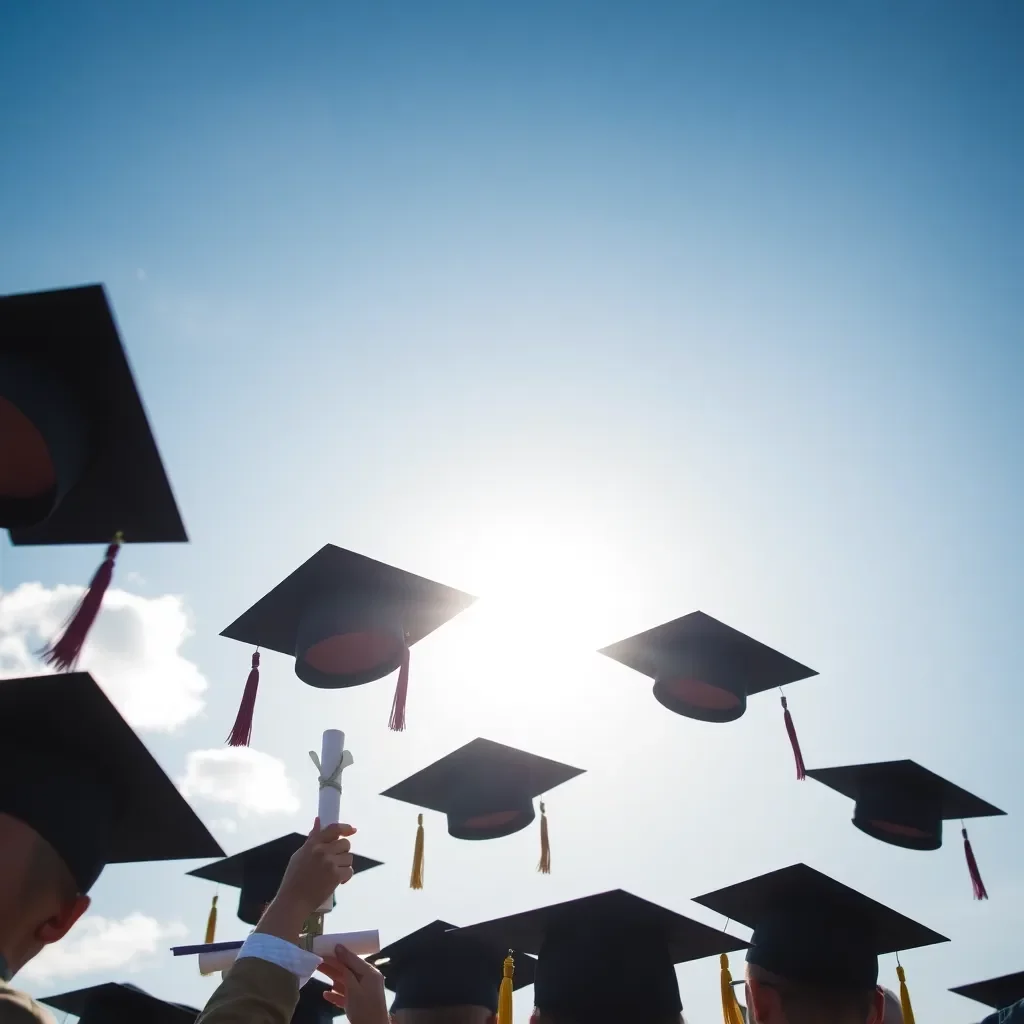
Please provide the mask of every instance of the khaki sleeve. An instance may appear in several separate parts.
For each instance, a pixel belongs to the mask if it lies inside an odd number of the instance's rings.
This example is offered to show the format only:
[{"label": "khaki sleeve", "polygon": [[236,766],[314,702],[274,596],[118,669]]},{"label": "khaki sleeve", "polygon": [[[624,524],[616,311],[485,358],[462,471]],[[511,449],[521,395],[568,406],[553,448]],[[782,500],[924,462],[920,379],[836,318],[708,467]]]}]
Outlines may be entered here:
[{"label": "khaki sleeve", "polygon": [[47,1010],[28,996],[13,989],[3,986],[0,990],[0,1024],[54,1024],[54,1018]]},{"label": "khaki sleeve", "polygon": [[[235,961],[197,1019],[196,1024],[289,1024],[298,1002],[299,992],[298,980],[291,972],[275,964],[253,957],[245,957]],[[8,1023],[0,1017],[0,1024]],[[19,1020],[11,1024],[22,1024]]]}]

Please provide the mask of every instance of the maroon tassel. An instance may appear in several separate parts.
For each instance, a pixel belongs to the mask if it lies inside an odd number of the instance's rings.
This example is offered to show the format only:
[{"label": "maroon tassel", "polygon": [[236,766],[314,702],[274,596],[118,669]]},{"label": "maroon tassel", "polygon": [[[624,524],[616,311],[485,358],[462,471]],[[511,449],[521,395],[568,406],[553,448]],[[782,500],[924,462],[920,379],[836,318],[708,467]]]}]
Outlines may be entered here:
[{"label": "maroon tassel", "polygon": [[406,729],[406,704],[408,687],[409,665],[410,655],[408,647],[404,645],[389,723],[389,730],[400,732]]},{"label": "maroon tassel", "polygon": [[42,657],[45,662],[61,671],[69,671],[76,666],[87,636],[98,614],[105,593],[112,579],[115,561],[121,542],[121,534],[117,534],[114,540],[108,547],[103,561],[96,571],[87,589],[78,605],[66,622],[61,637],[44,650]]},{"label": "maroon tassel", "polygon": [[259,681],[260,654],[258,650],[252,654],[251,668],[247,678],[239,708],[234,724],[227,740],[228,745],[235,747],[248,746],[251,738],[252,725]]},{"label": "maroon tassel", "polygon": [[982,900],[990,898],[982,880],[978,866],[968,835],[966,828],[962,828],[962,834],[964,845],[964,850],[972,883],[974,899]]},{"label": "maroon tassel", "polygon": [[786,697],[782,695],[781,701],[784,712],[784,721],[791,745],[796,767],[796,776],[798,781],[804,781],[806,773],[804,761],[793,720],[789,710]]}]

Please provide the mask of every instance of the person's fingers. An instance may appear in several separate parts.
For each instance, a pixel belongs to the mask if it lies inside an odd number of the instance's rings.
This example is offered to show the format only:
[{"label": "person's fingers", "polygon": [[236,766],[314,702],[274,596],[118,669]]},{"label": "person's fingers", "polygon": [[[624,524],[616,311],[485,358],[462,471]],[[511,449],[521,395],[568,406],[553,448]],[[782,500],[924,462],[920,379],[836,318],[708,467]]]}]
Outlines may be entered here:
[{"label": "person's fingers", "polygon": [[342,823],[328,826],[321,831],[317,837],[317,845],[329,845],[338,842],[348,842],[348,837],[356,833],[357,829],[352,826]]},{"label": "person's fingers", "polygon": [[376,969],[342,945],[335,945],[335,962],[342,971],[346,971],[358,982]]},{"label": "person's fingers", "polygon": [[334,1006],[344,1009],[346,1006],[346,999],[344,993],[334,990],[328,990],[323,993],[323,998]]},{"label": "person's fingers", "polygon": [[316,839],[321,833],[319,817],[315,817],[311,831],[307,835],[307,843],[308,843]]},{"label": "person's fingers", "polygon": [[343,977],[341,965],[332,959],[325,959],[316,970],[327,976],[335,985],[339,985],[343,984]]},{"label": "person's fingers", "polygon": [[354,863],[354,859],[353,855],[350,851],[337,850],[333,851],[325,851],[325,860],[331,864],[338,868],[351,867]]}]

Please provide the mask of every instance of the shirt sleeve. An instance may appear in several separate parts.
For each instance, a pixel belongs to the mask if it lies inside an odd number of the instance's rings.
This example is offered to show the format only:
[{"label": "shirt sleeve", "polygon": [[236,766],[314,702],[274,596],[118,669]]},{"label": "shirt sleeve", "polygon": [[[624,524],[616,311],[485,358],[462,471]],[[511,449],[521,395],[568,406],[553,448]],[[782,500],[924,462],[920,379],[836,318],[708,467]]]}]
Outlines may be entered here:
[{"label": "shirt sleeve", "polygon": [[244,942],[238,955],[238,959],[249,957],[258,958],[284,968],[296,977],[300,988],[307,982],[322,962],[319,956],[279,937],[254,931]]}]

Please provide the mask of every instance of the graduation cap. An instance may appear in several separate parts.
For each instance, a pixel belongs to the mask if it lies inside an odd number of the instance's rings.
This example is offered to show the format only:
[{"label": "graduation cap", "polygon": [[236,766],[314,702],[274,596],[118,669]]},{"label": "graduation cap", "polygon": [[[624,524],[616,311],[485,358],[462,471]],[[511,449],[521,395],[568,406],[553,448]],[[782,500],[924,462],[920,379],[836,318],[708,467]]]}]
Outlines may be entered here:
[{"label": "graduation cap", "polygon": [[[526,828],[535,819],[534,798],[583,773],[580,769],[482,738],[477,738],[387,790],[381,795],[446,814],[449,835],[464,840],[486,840],[507,836]],[[423,817],[419,814],[410,887],[416,889],[422,888],[424,842]],[[550,848],[545,804],[541,801],[541,859],[537,869],[550,874]]]},{"label": "graduation cap", "polygon": [[[320,688],[344,688],[374,681],[399,670],[389,727],[396,731],[404,730],[410,647],[473,603],[474,597],[328,543],[223,631],[222,636],[295,657],[295,674],[306,684]],[[254,656],[237,717],[228,740],[230,745],[248,745],[259,676],[259,651]]]},{"label": "graduation cap", "polygon": [[516,914],[467,927],[460,932],[479,940],[538,954],[535,983],[535,1004],[543,1013],[575,1019],[610,1019],[617,1016],[625,1020],[679,1013],[682,1009],[674,965],[745,948],[743,941],[619,889]]},{"label": "graduation cap", "polygon": [[108,544],[107,554],[61,636],[46,652],[47,661],[64,671],[73,667],[111,579],[120,543],[186,542],[187,536],[103,288],[96,285],[0,298],[0,528],[8,528],[13,545]]},{"label": "graduation cap", "polygon": [[1024,971],[969,984],[950,989],[954,993],[998,1010],[1008,1007],[1019,1001],[1024,1000]]},{"label": "graduation cap", "polygon": [[334,1018],[345,1015],[345,1009],[328,1002],[323,995],[333,987],[314,978],[307,981],[301,988],[297,1005],[291,1020],[291,1024],[331,1024]]},{"label": "graduation cap", "polygon": [[[753,930],[746,961],[794,983],[829,989],[874,989],[878,980],[878,955],[949,941],[945,937],[804,864],[797,864],[694,898],[695,902]],[[903,968],[898,965],[901,1001],[908,1020],[910,1005]]]},{"label": "graduation cap", "polygon": [[223,856],[223,851],[163,770],[88,673],[70,673],[0,681],[0,774],[6,782],[0,788],[0,811],[24,822],[52,846],[69,869],[81,893],[87,892],[107,864]]},{"label": "graduation cap", "polygon": [[503,980],[508,977],[507,994],[534,983],[536,960],[523,953],[466,936],[449,923],[437,920],[392,943],[367,960],[384,975],[386,986],[396,994],[390,1013],[405,1009],[437,1010],[459,1006],[486,1007],[492,1013],[499,1013]]},{"label": "graduation cap", "polygon": [[[282,880],[290,858],[305,842],[307,837],[297,833],[291,833],[188,872],[189,875],[240,889],[237,917],[249,925],[257,925],[265,907],[275,896]],[[353,853],[353,870],[355,874],[379,866],[382,862]],[[215,941],[216,902],[210,911],[213,924],[208,921],[205,943]]]},{"label": "graduation cap", "polygon": [[137,1024],[140,1020],[150,1024],[192,1024],[201,1012],[195,1008],[159,999],[132,984],[124,983],[106,983],[87,988],[44,997],[40,1001],[66,1014],[71,1014],[79,1018],[80,1024]]},{"label": "graduation cap", "polygon": [[[747,698],[758,693],[817,675],[814,671],[702,612],[697,611],[604,648],[599,652],[654,680],[654,696],[661,704],[677,714],[707,722],[731,722],[742,716],[746,709]],[[785,695],[781,699],[785,723],[795,758],[798,779],[804,779],[804,762]]]},{"label": "graduation cap", "polygon": [[[900,760],[809,770],[807,775],[855,801],[853,824],[868,835],[892,845],[914,850],[936,850],[942,845],[942,821],[1001,815],[1006,813],[910,760]],[[975,899],[988,899],[966,829],[962,827],[961,831]]]}]

